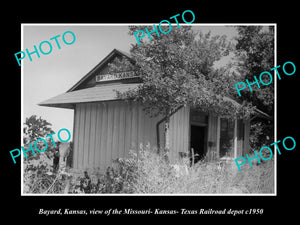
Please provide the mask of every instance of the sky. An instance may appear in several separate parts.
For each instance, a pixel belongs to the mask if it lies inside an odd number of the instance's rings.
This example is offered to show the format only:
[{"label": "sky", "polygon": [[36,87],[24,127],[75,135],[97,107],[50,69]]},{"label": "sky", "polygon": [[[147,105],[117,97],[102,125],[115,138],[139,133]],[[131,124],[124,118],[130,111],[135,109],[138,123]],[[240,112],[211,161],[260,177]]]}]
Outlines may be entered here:
[{"label": "sky", "polygon": [[[40,58],[35,54],[31,54],[32,60],[31,62],[27,55],[22,61],[22,79],[23,83],[22,102],[23,102],[22,115],[23,121],[32,115],[40,116],[52,124],[52,128],[56,133],[63,128],[67,128],[72,134],[73,130],[73,110],[41,106],[36,105],[45,100],[66,92],[115,48],[128,52],[132,44],[136,43],[136,39],[128,34],[128,25],[102,24],[76,24],[78,25],[64,24],[60,25],[56,24],[23,24],[22,45],[20,52],[26,49],[30,52],[34,52],[34,45],[38,48],[39,44],[44,41],[49,41],[52,45],[52,52],[47,55],[40,54]],[[193,30],[200,30],[204,33],[211,31],[211,35],[226,35],[228,40],[232,40],[237,34],[235,27],[193,24]],[[73,44],[68,45],[63,42],[62,35],[67,31],[72,31],[76,38]],[[60,45],[61,49],[58,48],[54,40],[49,39],[58,35],[61,35],[57,39]],[[69,34],[65,36],[67,42],[72,42],[72,36]],[[43,49],[46,53],[49,49],[47,44],[43,44]]]}]

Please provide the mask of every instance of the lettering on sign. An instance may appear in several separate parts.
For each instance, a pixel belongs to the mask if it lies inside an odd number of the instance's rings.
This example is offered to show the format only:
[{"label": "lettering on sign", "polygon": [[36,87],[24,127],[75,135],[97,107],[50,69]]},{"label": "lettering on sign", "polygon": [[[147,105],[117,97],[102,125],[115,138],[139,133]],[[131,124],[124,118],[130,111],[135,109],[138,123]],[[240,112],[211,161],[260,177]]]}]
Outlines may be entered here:
[{"label": "lettering on sign", "polygon": [[98,75],[96,77],[96,82],[108,81],[113,80],[123,79],[137,77],[134,72],[135,71],[124,71],[126,72],[121,72],[112,74],[108,74]]}]

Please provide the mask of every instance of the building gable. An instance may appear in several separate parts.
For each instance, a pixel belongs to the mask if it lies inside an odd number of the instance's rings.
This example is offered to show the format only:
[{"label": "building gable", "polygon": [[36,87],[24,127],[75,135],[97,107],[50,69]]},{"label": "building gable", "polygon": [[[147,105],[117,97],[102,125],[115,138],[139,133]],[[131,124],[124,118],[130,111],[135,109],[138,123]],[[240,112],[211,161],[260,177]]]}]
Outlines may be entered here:
[{"label": "building gable", "polygon": [[133,62],[133,61],[130,56],[126,53],[122,51],[115,49],[113,49],[108,55],[89,72],[72,87],[66,92],[70,92],[82,89],[89,88],[97,86],[104,86],[117,83],[134,83],[139,82],[139,78],[135,77],[133,73],[126,72],[121,74],[122,73],[120,73],[116,75],[108,74],[109,68],[108,64],[113,62],[116,58],[121,59],[122,57],[126,57],[128,59]]}]

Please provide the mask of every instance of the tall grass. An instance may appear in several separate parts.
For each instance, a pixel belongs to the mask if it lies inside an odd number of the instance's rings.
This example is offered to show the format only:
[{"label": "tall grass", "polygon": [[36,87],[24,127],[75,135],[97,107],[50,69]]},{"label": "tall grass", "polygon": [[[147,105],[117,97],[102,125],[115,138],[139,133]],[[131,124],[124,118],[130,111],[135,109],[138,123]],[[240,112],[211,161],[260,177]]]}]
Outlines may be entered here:
[{"label": "tall grass", "polygon": [[245,164],[240,172],[233,161],[222,161],[208,162],[204,160],[199,162],[192,167],[189,166],[188,160],[182,161],[174,166],[165,160],[165,157],[158,154],[153,150],[147,147],[140,149],[139,154],[131,151],[129,158],[125,159],[117,159],[102,177],[98,179],[98,188],[94,193],[130,193],[153,194],[225,194],[229,193],[233,194],[254,193],[274,193],[274,161],[270,160],[260,164],[250,166]]}]

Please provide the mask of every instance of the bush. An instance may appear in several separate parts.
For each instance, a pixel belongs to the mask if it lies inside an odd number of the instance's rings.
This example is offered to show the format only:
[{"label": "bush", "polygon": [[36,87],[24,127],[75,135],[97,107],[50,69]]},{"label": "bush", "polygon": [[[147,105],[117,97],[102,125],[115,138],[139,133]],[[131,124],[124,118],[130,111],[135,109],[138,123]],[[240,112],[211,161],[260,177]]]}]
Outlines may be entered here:
[{"label": "bush", "polygon": [[72,183],[70,188],[69,193],[87,193],[91,194],[96,193],[134,193],[133,185],[136,181],[136,170],[137,172],[136,156],[134,152],[130,152],[130,157],[125,159],[119,158],[115,160],[111,166],[107,168],[104,174],[93,175],[93,176],[89,175],[87,171],[82,172],[84,173],[83,177],[77,177]]},{"label": "bush", "polygon": [[23,185],[24,185],[23,190],[24,193],[37,194],[62,193],[63,193],[68,180],[71,175],[61,170],[54,172],[52,168],[51,161],[45,154],[40,154],[38,159],[24,160],[24,171],[23,176],[24,180]]},{"label": "bush", "polygon": [[156,149],[152,150],[148,147],[140,149],[138,154],[137,161],[136,181],[132,184],[135,193],[168,193],[176,180],[176,176],[175,172],[173,168],[166,159],[165,155],[161,154],[157,154]]},{"label": "bush", "polygon": [[[233,185],[235,185],[240,188],[243,192],[244,193],[274,193],[274,162],[273,158],[267,161],[262,161],[262,159],[260,164],[254,164],[252,168],[248,163],[244,165],[243,166],[242,171],[237,173],[233,180]],[[254,155],[253,153],[253,155],[248,157],[253,157]]]},{"label": "bush", "polygon": [[243,165],[241,173],[239,172],[233,160],[229,161],[215,161],[213,162],[205,160],[200,161],[190,168],[188,159],[183,160],[178,164],[173,165],[169,163],[164,155],[157,154],[157,150],[152,150],[148,147],[142,148],[138,152],[130,151],[129,157],[125,159],[121,158],[115,160],[105,173],[95,176],[89,175],[86,170],[82,177],[73,178],[71,183],[70,175],[60,170],[56,173],[52,173],[51,161],[45,154],[41,154],[38,160],[33,160],[24,161],[24,193],[67,193],[83,193],[89,194],[104,193],[124,193],[129,194],[133,193],[150,194],[220,194],[231,193],[235,194],[242,193],[274,193],[274,160],[263,161],[259,164],[254,164],[252,168],[248,163]]},{"label": "bush", "polygon": [[65,172],[65,168],[61,168],[60,167],[58,171],[57,168],[53,168],[54,146],[49,145],[47,151],[41,153],[39,152],[34,155],[31,153],[29,157],[23,161],[24,168],[23,175],[24,180],[23,181],[23,186],[24,184],[23,191],[25,193],[36,194],[59,193],[64,193],[65,188],[69,181],[71,175]]},{"label": "bush", "polygon": [[274,160],[269,160],[252,167],[244,165],[240,173],[233,161],[223,162],[209,162],[202,160],[190,168],[188,160],[181,162],[180,164],[172,165],[166,161],[164,156],[157,154],[156,151],[147,147],[140,149],[139,153],[130,151],[130,157],[126,159],[119,159],[115,160],[112,166],[108,167],[107,172],[98,178],[97,183],[93,183],[86,171],[83,178],[79,178],[79,182],[76,187],[82,193],[136,193],[149,194],[153,193],[160,194],[197,194],[250,193],[274,193]]}]

